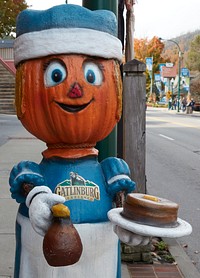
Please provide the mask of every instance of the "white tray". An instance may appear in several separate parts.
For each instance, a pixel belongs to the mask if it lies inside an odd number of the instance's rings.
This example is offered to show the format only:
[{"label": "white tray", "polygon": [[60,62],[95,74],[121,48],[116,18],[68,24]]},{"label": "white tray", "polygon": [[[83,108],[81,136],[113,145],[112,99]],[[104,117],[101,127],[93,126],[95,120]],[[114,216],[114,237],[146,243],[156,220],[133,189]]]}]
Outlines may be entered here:
[{"label": "white tray", "polygon": [[179,218],[177,219],[178,225],[179,226],[166,228],[160,227],[158,227],[140,224],[125,218],[121,215],[123,208],[117,208],[110,210],[108,213],[108,217],[109,219],[112,223],[132,232],[143,236],[155,236],[159,237],[176,238],[189,235],[192,233],[192,228],[190,224],[183,220]]}]

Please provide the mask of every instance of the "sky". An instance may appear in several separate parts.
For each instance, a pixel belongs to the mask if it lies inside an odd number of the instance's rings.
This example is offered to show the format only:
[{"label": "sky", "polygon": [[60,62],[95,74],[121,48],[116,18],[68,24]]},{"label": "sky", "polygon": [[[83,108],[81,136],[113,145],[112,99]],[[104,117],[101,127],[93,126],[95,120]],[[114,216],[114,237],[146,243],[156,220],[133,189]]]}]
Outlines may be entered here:
[{"label": "sky", "polygon": [[[135,32],[134,37],[139,39],[142,38],[146,38],[150,39],[154,37],[154,36],[161,37],[164,39],[171,39],[184,34],[191,31],[200,30],[200,0],[136,0],[136,4],[134,5],[135,23]],[[64,4],[66,0],[26,0],[27,4],[32,6],[33,9],[47,9],[55,5]],[[81,6],[82,0],[68,0],[68,4],[77,4]]]}]

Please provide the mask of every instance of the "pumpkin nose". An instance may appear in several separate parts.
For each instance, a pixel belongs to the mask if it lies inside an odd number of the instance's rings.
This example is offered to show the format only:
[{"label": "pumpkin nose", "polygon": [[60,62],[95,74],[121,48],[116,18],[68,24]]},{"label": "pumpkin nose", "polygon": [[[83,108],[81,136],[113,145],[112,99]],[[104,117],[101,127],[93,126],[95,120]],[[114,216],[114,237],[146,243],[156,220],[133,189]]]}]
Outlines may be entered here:
[{"label": "pumpkin nose", "polygon": [[79,84],[78,83],[74,83],[74,84],[68,94],[68,97],[73,98],[79,98],[83,96],[83,93]]}]

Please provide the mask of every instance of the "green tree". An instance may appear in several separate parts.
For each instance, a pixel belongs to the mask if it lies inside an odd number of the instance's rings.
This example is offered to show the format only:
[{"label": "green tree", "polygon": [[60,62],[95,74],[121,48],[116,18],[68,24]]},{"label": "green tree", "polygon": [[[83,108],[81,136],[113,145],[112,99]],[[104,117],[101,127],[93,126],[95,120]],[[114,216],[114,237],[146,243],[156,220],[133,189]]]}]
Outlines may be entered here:
[{"label": "green tree", "polygon": [[27,8],[28,6],[25,0],[0,0],[0,38],[3,39],[7,37],[14,37],[15,35],[16,27],[16,18],[20,11],[21,11]]},{"label": "green tree", "polygon": [[191,43],[190,46],[188,53],[187,62],[186,61],[187,67],[191,70],[196,71],[200,71],[200,35],[197,35]]}]

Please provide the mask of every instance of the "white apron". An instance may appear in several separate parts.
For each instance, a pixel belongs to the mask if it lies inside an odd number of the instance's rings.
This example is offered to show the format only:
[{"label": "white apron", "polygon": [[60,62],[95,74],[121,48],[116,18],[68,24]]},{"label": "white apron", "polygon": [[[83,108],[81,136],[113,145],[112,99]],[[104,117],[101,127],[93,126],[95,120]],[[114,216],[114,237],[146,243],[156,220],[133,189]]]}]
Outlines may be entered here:
[{"label": "white apron", "polygon": [[65,267],[53,267],[49,266],[44,257],[42,249],[43,242],[43,238],[34,231],[29,220],[29,218],[25,217],[18,213],[17,220],[18,223],[21,227],[21,250],[20,269],[19,278],[81,278],[79,277],[88,278],[117,278],[118,246],[118,238],[113,231],[112,223],[108,222],[89,224],[76,224],[74,225],[78,232],[81,238],[83,246],[83,252],[79,261],[73,265]]}]

